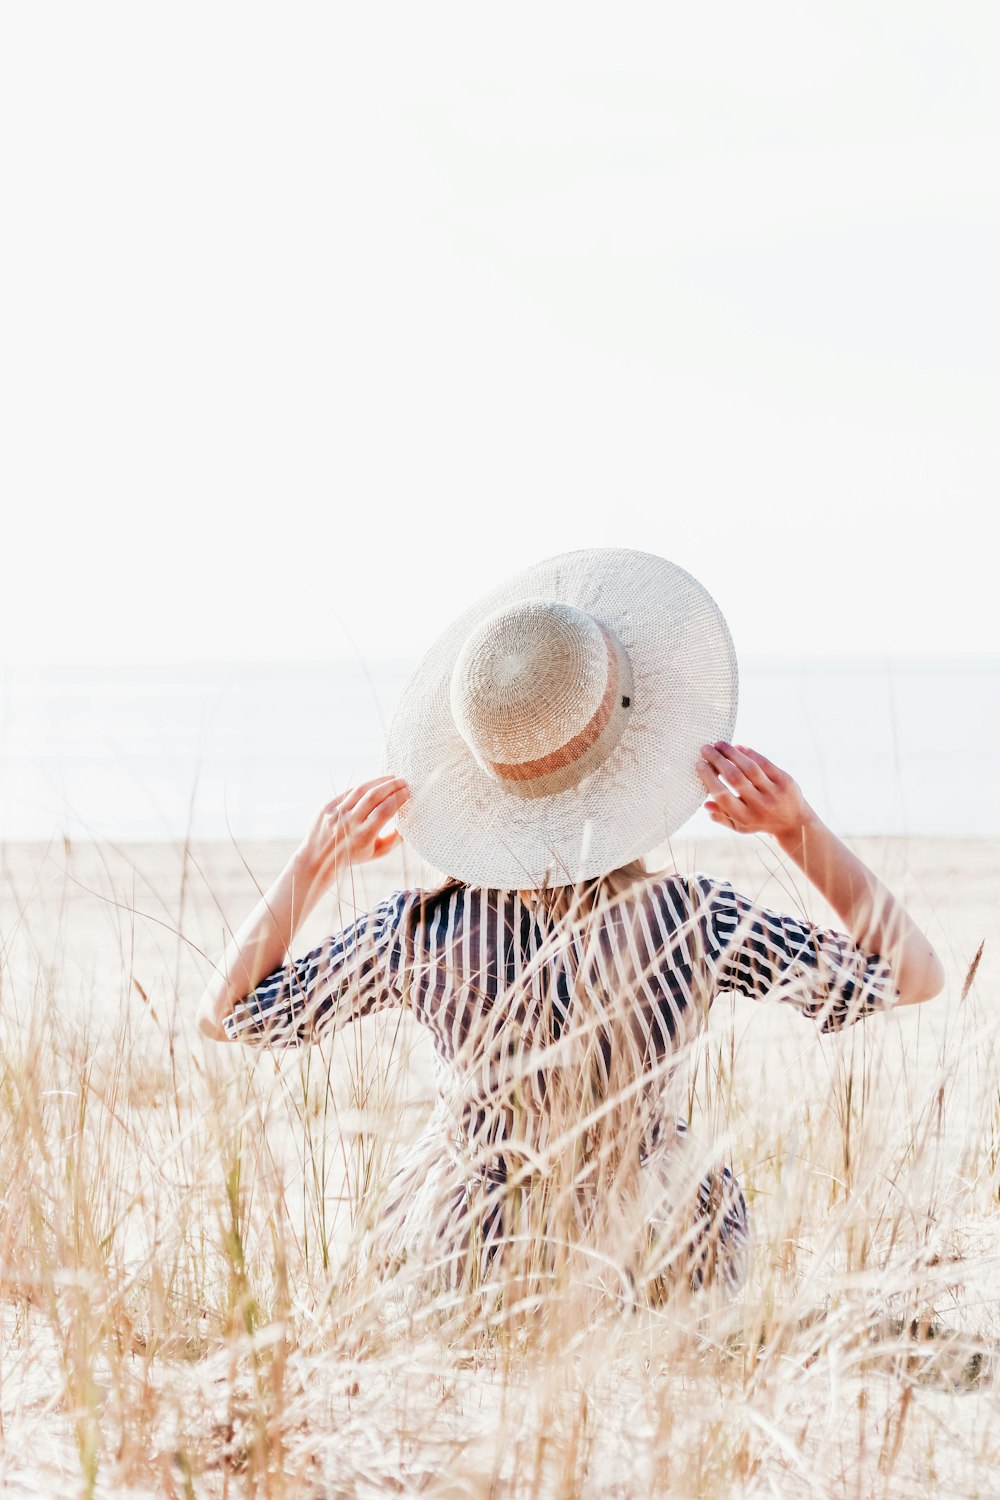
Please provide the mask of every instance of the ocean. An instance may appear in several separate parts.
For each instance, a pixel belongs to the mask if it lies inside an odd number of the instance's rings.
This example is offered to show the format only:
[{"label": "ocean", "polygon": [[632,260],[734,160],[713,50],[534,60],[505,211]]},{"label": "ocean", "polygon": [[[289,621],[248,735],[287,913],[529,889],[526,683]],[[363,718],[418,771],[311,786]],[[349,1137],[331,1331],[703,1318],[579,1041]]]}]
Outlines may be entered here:
[{"label": "ocean", "polygon": [[[0,680],[0,839],[148,840],[297,838],[314,811],[336,792],[377,772],[384,725],[412,661],[359,663],[232,665],[7,667]],[[820,815],[841,834],[1000,836],[1000,804],[995,749],[1000,733],[1000,659],[948,660],[747,660],[740,663],[740,704],[735,739],[759,749],[793,774]],[[717,832],[706,813],[698,811],[683,832],[702,836]]]}]

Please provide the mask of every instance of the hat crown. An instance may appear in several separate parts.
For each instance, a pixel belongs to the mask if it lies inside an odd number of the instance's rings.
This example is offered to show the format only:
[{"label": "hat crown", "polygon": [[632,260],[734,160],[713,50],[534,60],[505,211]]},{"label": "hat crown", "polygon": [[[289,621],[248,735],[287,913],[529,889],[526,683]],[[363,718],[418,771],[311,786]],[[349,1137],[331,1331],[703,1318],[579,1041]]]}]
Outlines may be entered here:
[{"label": "hat crown", "polygon": [[520,602],[492,613],[468,636],[455,662],[451,682],[451,704],[456,726],[483,768],[529,762],[553,755],[580,733],[598,711],[607,690],[610,666],[606,633],[594,617],[570,604],[539,599]]}]

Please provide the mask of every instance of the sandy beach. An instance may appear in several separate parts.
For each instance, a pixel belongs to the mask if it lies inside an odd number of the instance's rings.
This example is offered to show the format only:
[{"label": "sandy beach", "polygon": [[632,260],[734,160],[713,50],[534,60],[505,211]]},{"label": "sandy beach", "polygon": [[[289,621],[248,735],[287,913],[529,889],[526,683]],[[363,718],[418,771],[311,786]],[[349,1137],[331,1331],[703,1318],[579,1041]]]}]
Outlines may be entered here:
[{"label": "sandy beach", "polygon": [[[327,1049],[301,1049],[279,1060],[200,1041],[191,1018],[211,963],[291,852],[291,844],[5,845],[2,881],[4,1089],[0,1134],[7,1210],[0,1247],[3,1299],[1,1478],[11,1493],[47,1494],[71,1482],[94,1494],[224,1494],[229,1483],[263,1494],[875,1494],[993,1494],[1000,1430],[995,1390],[1000,1144],[1000,843],[986,839],[849,840],[927,929],[948,970],[941,999],[827,1038],[785,1007],[720,997],[691,1073],[692,1118],[724,1147],[748,1195],[755,1233],[752,1284],[734,1305],[689,1299],[666,1323],[611,1318],[567,1335],[570,1358],[529,1342],[522,1352],[483,1328],[459,1337],[419,1318],[389,1333],[356,1280],[343,1287],[334,1268],[352,1238],[365,1183],[383,1176],[433,1102],[430,1049],[407,1015],[365,1021]],[[765,839],[675,840],[662,863],[724,875],[763,903],[832,923],[833,916]],[[324,901],[294,945],[301,953],[388,891],[434,879],[397,859],[364,869],[355,889]]]}]

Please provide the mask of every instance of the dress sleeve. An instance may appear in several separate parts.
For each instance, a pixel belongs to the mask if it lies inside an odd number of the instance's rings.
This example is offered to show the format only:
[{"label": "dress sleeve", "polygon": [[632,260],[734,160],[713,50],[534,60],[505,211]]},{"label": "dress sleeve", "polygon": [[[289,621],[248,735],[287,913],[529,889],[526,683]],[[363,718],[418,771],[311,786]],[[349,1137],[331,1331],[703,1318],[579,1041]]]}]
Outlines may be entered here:
[{"label": "dress sleeve", "polygon": [[386,1007],[397,998],[391,984],[399,964],[401,920],[407,892],[397,892],[340,932],[332,935],[307,954],[275,969],[239,1002],[222,1023],[228,1038],[258,1047],[283,1047],[315,1041],[322,1033]]},{"label": "dress sleeve", "polygon": [[864,952],[844,931],[816,925],[805,918],[762,906],[738,891],[727,881],[699,875],[696,879],[701,895],[707,899],[710,929],[715,939],[719,989],[732,989],[750,998],[761,999],[771,996],[794,1007],[817,1022],[822,1032],[838,1031],[871,1013],[887,1010],[896,1004],[900,996],[891,968],[881,954]]}]

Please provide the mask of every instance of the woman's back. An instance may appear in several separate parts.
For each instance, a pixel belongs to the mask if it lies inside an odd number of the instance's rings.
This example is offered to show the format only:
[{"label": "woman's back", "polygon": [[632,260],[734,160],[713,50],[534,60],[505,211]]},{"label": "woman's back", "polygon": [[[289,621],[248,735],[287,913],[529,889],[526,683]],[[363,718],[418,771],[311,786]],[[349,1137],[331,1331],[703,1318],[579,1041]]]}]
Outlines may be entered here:
[{"label": "woman's back", "polygon": [[720,990],[732,989],[756,999],[772,995],[815,1019],[823,1031],[837,1030],[869,1011],[894,1003],[896,990],[891,969],[881,955],[864,953],[844,932],[760,905],[714,875],[670,873],[631,882],[617,894],[605,884],[587,899],[485,888],[449,883],[437,891],[398,891],[301,958],[273,970],[224,1020],[227,1035],[251,1044],[284,1046],[311,1040],[330,1028],[394,1004],[405,1004],[430,1032],[441,1060],[458,1064],[483,1051],[501,1000],[503,1022],[516,1021],[539,1041],[552,1041],[565,1029],[576,995],[590,1002],[597,1018],[627,1019],[643,1051],[660,1058],[686,1040]]},{"label": "woman's back", "polygon": [[399,924],[402,934],[389,959],[395,991],[430,1033],[438,1060],[439,1085],[458,1147],[474,1171],[501,1182],[526,1161],[550,1171],[560,1150],[589,1153],[595,1139],[615,1140],[619,1154],[633,1147],[637,1160],[651,1150],[660,1131],[668,1081],[685,1043],[694,1038],[714,990],[711,950],[684,883],[673,877],[631,884],[627,891],[573,904],[557,893],[527,893],[452,885],[427,897],[420,893],[405,902]]},{"label": "woman's back", "polygon": [[[846,934],[758,905],[721,878],[673,873],[625,882],[604,881],[581,895],[474,888],[453,881],[437,891],[399,891],[301,959],[277,969],[235,1008],[225,1024],[229,1036],[258,1045],[303,1043],[392,1004],[406,1006],[431,1035],[437,1063],[439,1103],[425,1130],[396,1173],[383,1223],[387,1242],[396,1247],[447,1243],[463,1264],[470,1220],[488,1224],[493,1248],[510,1232],[509,1196],[515,1191],[521,1217],[540,1202],[550,1238],[553,1203],[563,1216],[571,1199],[575,1233],[585,1234],[595,1203],[624,1221],[638,1204],[643,1222],[666,1215],[663,1194],[676,1171],[678,1096],[685,1086],[678,1064],[720,990],[733,989],[758,999],[773,994],[832,1031],[892,1002],[896,992],[887,963],[858,949]],[[740,1203],[729,1195],[731,1238],[742,1223]]]}]

